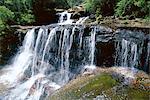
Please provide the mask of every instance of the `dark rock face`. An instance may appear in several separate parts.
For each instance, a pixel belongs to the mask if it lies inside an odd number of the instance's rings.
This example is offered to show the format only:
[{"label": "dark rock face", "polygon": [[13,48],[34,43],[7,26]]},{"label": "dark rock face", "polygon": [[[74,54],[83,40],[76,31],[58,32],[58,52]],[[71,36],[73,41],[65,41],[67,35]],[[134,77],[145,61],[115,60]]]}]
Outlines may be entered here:
[{"label": "dark rock face", "polygon": [[78,12],[73,12],[72,17],[71,15],[71,19],[78,19],[82,17],[84,17],[88,15],[85,11],[76,11]]},{"label": "dark rock face", "polygon": [[149,73],[149,58],[150,60],[149,51],[149,43],[148,36],[144,33],[140,31],[132,31],[124,29],[120,29],[115,32],[116,54],[115,55],[116,58],[115,59],[115,65],[120,66],[135,67]]},{"label": "dark rock face", "polygon": [[71,19],[79,19],[81,16],[81,14],[76,12],[77,13],[73,13],[71,17]]},{"label": "dark rock face", "polygon": [[113,66],[115,61],[114,57],[115,53],[114,55],[115,51],[115,46],[113,41],[109,41],[111,42],[98,42],[96,46],[97,50],[96,52],[96,56],[97,66],[107,66],[105,67]]},{"label": "dark rock face", "polygon": [[[78,71],[74,66],[76,66],[83,65],[88,62],[89,59],[84,59],[88,57],[90,52],[89,45],[89,40],[91,37],[92,30],[95,28],[96,30],[96,34],[95,38],[96,42],[95,47],[95,56],[94,61],[97,66],[111,67],[112,66],[118,66],[135,67],[139,69],[143,70],[148,73],[150,72],[150,67],[149,69],[150,63],[150,35],[146,33],[146,34],[141,31],[130,30],[124,29],[123,28],[119,29],[114,32],[109,28],[97,25],[62,25],[52,24],[48,26],[47,26],[49,33],[51,29],[57,26],[58,27],[56,40],[57,42],[60,38],[61,33],[66,29],[70,29],[69,34],[72,34],[72,31],[75,26],[74,35],[72,46],[70,50],[70,54],[69,56],[70,62],[70,66],[73,66],[70,70],[73,72],[77,73]],[[4,64],[4,61],[6,61],[11,58],[9,57],[13,55],[14,55],[17,50],[16,48],[20,45],[23,38],[24,37],[22,33],[19,33],[15,34],[10,34],[5,36],[1,36],[0,38],[1,48],[0,47],[1,53],[1,64]],[[50,63],[57,66],[57,65],[54,60],[53,55],[55,56],[55,52],[57,54],[58,45],[55,45],[55,48],[54,48],[50,51],[52,56]],[[38,33],[39,28],[38,28],[34,31]],[[81,36],[82,38],[82,45],[81,42]]]},{"label": "dark rock face", "polygon": [[7,34],[0,36],[0,65],[2,65],[7,64],[10,59],[11,59],[14,54],[15,56],[15,54],[18,50],[18,48],[21,44],[24,36],[20,36],[24,34],[16,33],[18,34],[12,33],[13,34],[10,33],[8,34]]}]

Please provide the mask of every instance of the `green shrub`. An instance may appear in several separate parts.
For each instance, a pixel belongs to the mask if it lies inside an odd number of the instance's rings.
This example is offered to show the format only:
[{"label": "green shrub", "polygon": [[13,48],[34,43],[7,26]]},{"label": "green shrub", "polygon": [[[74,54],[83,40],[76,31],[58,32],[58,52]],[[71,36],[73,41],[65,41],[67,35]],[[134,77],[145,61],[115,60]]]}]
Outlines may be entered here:
[{"label": "green shrub", "polygon": [[6,27],[4,22],[0,19],[0,32],[1,34],[1,30],[2,32]]},{"label": "green shrub", "polygon": [[8,27],[9,22],[14,18],[14,13],[10,10],[4,6],[0,6],[0,32],[4,30]]},{"label": "green shrub", "polygon": [[0,6],[0,18],[3,22],[7,22],[9,20],[13,19],[14,15],[14,13],[10,10],[4,6]]},{"label": "green shrub", "polygon": [[71,7],[79,5],[84,1],[82,0],[67,0],[68,5]]},{"label": "green shrub", "polygon": [[[85,8],[86,10],[91,13],[96,13],[97,11],[98,9],[100,13],[100,14],[104,16],[109,16],[114,14],[114,9],[116,2],[116,0],[85,0],[85,4],[84,2]],[[96,16],[98,16],[97,14]]]},{"label": "green shrub", "polygon": [[32,12],[33,8],[32,3],[34,0],[4,0],[3,6],[4,4],[8,9],[12,9],[11,10],[14,14],[14,19],[12,23],[15,24],[19,24],[24,25],[25,24],[29,24],[33,21],[34,17]]},{"label": "green shrub", "polygon": [[86,11],[91,12],[89,13],[95,12],[97,8],[101,8],[98,6],[100,6],[101,0],[85,0],[84,6],[85,6]]},{"label": "green shrub", "polygon": [[29,24],[33,23],[35,20],[34,15],[31,13],[21,13],[20,16],[20,18],[18,22],[23,25],[28,23]]},{"label": "green shrub", "polygon": [[115,13],[116,16],[124,16],[128,15],[136,17],[143,17],[143,18],[147,15],[149,15],[150,7],[150,1],[146,0],[119,0],[119,1],[116,6]]}]

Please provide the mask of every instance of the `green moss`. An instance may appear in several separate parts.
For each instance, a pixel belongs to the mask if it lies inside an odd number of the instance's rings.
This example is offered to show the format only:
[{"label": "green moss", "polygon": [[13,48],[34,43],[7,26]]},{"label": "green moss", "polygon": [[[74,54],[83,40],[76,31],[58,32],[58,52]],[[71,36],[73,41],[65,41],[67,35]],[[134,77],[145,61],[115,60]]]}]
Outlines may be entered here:
[{"label": "green moss", "polygon": [[86,98],[91,99],[97,96],[98,95],[102,94],[102,91],[104,91],[111,88],[119,83],[114,79],[110,76],[112,75],[105,74],[101,74],[103,75],[97,75],[94,77],[85,82],[81,84],[78,84],[78,86],[73,85],[72,87],[70,84],[70,88],[69,88],[66,90],[61,91],[61,90],[50,97],[50,100],[66,100],[77,99]]},{"label": "green moss", "polygon": [[116,85],[117,81],[116,83],[116,80],[112,79],[113,78],[109,75],[106,74],[102,75],[97,76],[84,86],[78,89],[81,90],[76,93],[77,97],[81,97],[84,96],[86,98],[92,98],[96,97],[96,96],[101,94],[102,92],[103,91],[112,87]]},{"label": "green moss", "polygon": [[150,92],[145,90],[139,89],[133,86],[128,86],[120,83],[109,74],[103,73],[102,75],[102,73],[98,75],[90,75],[79,77],[76,79],[75,79],[64,87],[49,97],[50,100],[85,100],[94,100],[92,99],[100,95],[104,95],[111,99],[112,100],[149,100]]},{"label": "green moss", "polygon": [[132,87],[121,85],[123,86],[119,85],[121,86],[117,86],[116,89],[112,90],[113,89],[106,91],[105,90],[105,94],[111,98],[111,100],[121,100],[119,99],[124,100],[149,100],[150,91],[146,91],[138,89],[135,89]]},{"label": "green moss", "polygon": [[128,97],[133,100],[149,100],[150,92],[150,91],[144,91],[139,89],[127,88]]}]

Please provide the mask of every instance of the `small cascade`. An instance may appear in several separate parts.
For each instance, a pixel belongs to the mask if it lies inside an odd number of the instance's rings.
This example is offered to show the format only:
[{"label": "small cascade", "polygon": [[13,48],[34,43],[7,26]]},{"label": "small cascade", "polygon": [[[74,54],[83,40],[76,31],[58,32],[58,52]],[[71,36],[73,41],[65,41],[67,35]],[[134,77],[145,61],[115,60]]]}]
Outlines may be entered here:
[{"label": "small cascade", "polygon": [[60,59],[61,64],[60,67],[61,65],[60,72],[61,75],[60,78],[61,76],[60,80],[61,84],[64,84],[69,81],[69,72],[68,74],[69,68],[69,64],[70,66],[69,62],[69,58],[70,50],[72,46],[74,31],[74,27],[70,36],[69,31],[69,29],[65,29],[64,31],[63,38],[62,42],[60,46],[61,46],[61,51],[63,51],[59,54],[61,54],[61,59],[60,57],[61,61]]},{"label": "small cascade", "polygon": [[60,16],[59,19],[58,23],[61,24],[70,24],[74,21],[72,20],[71,19],[71,13],[69,13],[67,11],[57,14]]},{"label": "small cascade", "polygon": [[91,49],[90,47],[91,51],[90,49],[91,53],[89,57],[91,60],[90,66],[91,65],[96,65],[94,63],[95,49],[95,37],[96,33],[96,29],[95,27],[92,31],[91,36],[90,43],[91,41],[90,45]]},{"label": "small cascade", "polygon": [[33,55],[32,53],[34,44],[34,29],[33,29],[29,31],[28,31],[26,35],[24,40],[23,45],[20,49],[20,50],[17,54],[13,61],[12,65],[9,65],[7,68],[3,69],[6,73],[0,77],[0,81],[4,83],[12,85],[12,84],[16,84],[19,78],[20,80],[21,76],[22,78],[26,68],[27,70],[30,65]]},{"label": "small cascade", "polygon": [[82,24],[90,17],[83,17],[79,19],[76,23],[77,24]]},{"label": "small cascade", "polygon": [[139,57],[137,49],[137,44],[131,42],[124,39],[123,38],[121,42],[118,42],[117,46],[116,49],[117,47],[116,53],[117,57],[116,55],[116,66],[120,66],[121,67],[123,66],[125,68],[129,67],[132,71],[132,72],[127,74],[127,75],[129,78],[129,79],[125,79],[124,82],[126,84],[130,83],[130,79],[132,79],[133,79],[136,71],[136,69],[135,69],[138,65],[138,58],[139,60],[138,55]]},{"label": "small cascade", "polygon": [[89,58],[88,56],[90,63],[84,67],[86,68],[84,69],[89,69],[94,70],[96,68],[94,63],[95,61],[94,62],[95,56],[95,52],[96,38],[96,27],[94,27],[91,32],[91,35],[89,39]]},{"label": "small cascade", "polygon": [[117,43],[117,47],[115,48],[117,48],[116,52],[118,52],[115,54],[119,55],[116,57],[118,57],[116,63],[117,66],[121,66],[134,68],[134,67],[138,66],[139,54],[138,56],[137,44],[131,42],[124,39],[122,39],[122,41]]},{"label": "small cascade", "polygon": [[144,35],[142,32],[134,32],[126,30],[118,30],[116,33],[116,39],[117,37],[116,46],[115,62],[116,67],[117,66],[128,67],[134,70],[135,68],[139,68],[141,65],[141,57],[143,53],[143,48],[145,36]]}]

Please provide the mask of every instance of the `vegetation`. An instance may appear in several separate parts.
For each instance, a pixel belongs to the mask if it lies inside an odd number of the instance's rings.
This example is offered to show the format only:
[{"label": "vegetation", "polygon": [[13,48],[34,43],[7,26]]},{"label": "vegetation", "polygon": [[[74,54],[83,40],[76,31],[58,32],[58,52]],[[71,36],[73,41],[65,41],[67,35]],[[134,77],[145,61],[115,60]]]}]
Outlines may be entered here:
[{"label": "vegetation", "polygon": [[146,0],[119,0],[119,1],[116,6],[115,13],[117,16],[124,16],[128,15],[136,17],[140,17],[145,18],[143,17],[149,16],[150,12],[150,1]]},{"label": "vegetation", "polygon": [[145,18],[143,17],[149,16],[150,12],[150,1],[148,0],[85,0],[85,7],[87,11],[95,13],[99,11],[101,15],[102,14],[104,16],[116,15],[117,16],[124,16],[128,15],[136,17]]},{"label": "vegetation", "polygon": [[114,11],[115,3],[117,1],[113,0],[85,0],[84,6],[85,4],[85,9],[91,13],[94,13],[99,11],[103,16],[113,15]]},{"label": "vegetation", "polygon": [[81,4],[83,1],[84,0],[67,0],[68,5],[71,7],[77,6]]},{"label": "vegetation", "polygon": [[[125,85],[122,84],[117,78],[113,78],[109,73],[104,73],[100,72],[102,73],[97,75],[82,76],[75,79],[65,86],[59,90],[54,93],[55,94],[50,95],[49,100],[72,100],[85,99],[92,100],[92,99],[97,97],[98,96],[104,96],[104,98],[107,98],[113,100],[121,100],[119,99],[126,100],[131,100],[129,99],[136,100],[148,100],[150,91],[145,91],[131,86]],[[102,98],[103,100],[103,97]]]},{"label": "vegetation", "polygon": [[[32,8],[33,10],[32,4],[32,0],[2,0],[0,4],[0,5],[5,7],[6,8],[10,10],[6,10],[8,11],[11,10],[14,14],[14,16],[12,20],[11,21],[12,23],[11,24],[23,24],[21,25],[26,24],[32,24],[30,23],[34,22],[34,16],[32,10],[33,12]],[[11,14],[8,12],[9,13],[11,17]],[[10,23],[10,22],[8,23],[9,25]],[[1,13],[3,13],[2,11]],[[6,13],[7,13],[7,12],[4,12]]]},{"label": "vegetation", "polygon": [[14,13],[10,10],[4,6],[0,6],[0,31],[4,31],[8,26],[7,23],[11,21],[14,17]]},{"label": "vegetation", "polygon": [[104,16],[110,16],[114,15],[119,17],[122,16],[129,16],[144,18],[146,19],[146,21],[150,19],[149,17],[150,11],[150,1],[148,0],[76,0],[78,1],[72,0],[28,0],[0,0],[0,32],[9,28],[9,25],[14,24],[26,25],[30,25],[36,22],[37,23],[45,24],[41,22],[56,22],[54,21],[49,21],[51,20],[55,20],[56,16],[52,16],[56,13],[54,10],[54,8],[60,8],[67,9],[74,6],[82,4],[87,12],[91,13],[96,15],[96,17],[98,20],[102,18]]},{"label": "vegetation", "polygon": [[88,76],[79,78],[78,80],[76,79],[68,85],[61,90],[54,94],[55,95],[50,96],[50,100],[52,99],[53,100],[60,100],[60,99],[64,100],[69,99],[69,100],[76,99],[74,100],[79,99],[86,99],[86,98],[90,99],[94,98],[99,95],[102,95],[102,91],[104,91],[113,87],[114,86],[115,86],[119,83],[109,75],[107,74],[99,74],[101,75],[92,76]]},{"label": "vegetation", "polygon": [[14,24],[22,24],[20,25],[32,24],[34,21],[34,17],[32,9],[32,0],[1,0],[0,3],[0,33],[4,33],[4,31],[10,29],[9,26],[9,25]]}]

